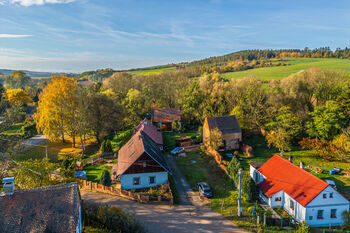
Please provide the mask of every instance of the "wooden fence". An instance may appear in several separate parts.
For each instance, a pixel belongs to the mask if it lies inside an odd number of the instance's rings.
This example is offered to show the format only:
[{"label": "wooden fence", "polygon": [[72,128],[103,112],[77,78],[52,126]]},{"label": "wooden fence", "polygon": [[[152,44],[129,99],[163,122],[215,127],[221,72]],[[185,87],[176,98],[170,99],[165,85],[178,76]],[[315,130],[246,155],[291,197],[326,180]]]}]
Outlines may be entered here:
[{"label": "wooden fence", "polygon": [[106,186],[94,182],[83,180],[79,180],[78,178],[78,182],[81,189],[92,190],[90,191],[97,192],[107,193],[109,194],[118,196],[125,197],[145,203],[156,202],[160,202],[167,203],[172,205],[173,203],[173,198],[169,184],[164,184],[169,186],[170,194],[170,198],[166,198],[161,196],[156,196],[156,197],[148,195],[140,194],[118,188]]}]

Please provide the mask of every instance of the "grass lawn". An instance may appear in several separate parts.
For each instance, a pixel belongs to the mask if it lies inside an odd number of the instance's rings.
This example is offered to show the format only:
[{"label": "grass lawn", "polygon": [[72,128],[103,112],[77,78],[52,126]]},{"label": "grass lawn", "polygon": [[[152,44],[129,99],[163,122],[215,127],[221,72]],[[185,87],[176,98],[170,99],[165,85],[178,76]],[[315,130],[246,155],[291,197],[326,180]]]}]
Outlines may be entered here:
[{"label": "grass lawn", "polygon": [[4,131],[0,133],[0,134],[7,135],[22,135],[22,133],[23,133],[21,129],[25,124],[26,123],[18,123],[16,124],[15,124],[10,127]]},{"label": "grass lawn", "polygon": [[114,137],[112,141],[111,139],[111,143],[114,150],[118,150],[131,138],[133,133],[133,129],[127,129],[127,130],[120,132],[116,135]]},{"label": "grass lawn", "polygon": [[[181,157],[177,159],[177,163],[185,178],[194,191],[195,189],[196,183],[206,181],[213,191],[213,198],[210,199],[210,204],[212,209],[221,214],[226,218],[232,221],[237,225],[250,231],[256,232],[262,229],[262,226],[258,226],[252,222],[251,213],[254,203],[249,203],[243,199],[242,201],[243,213],[242,217],[237,217],[237,206],[238,192],[235,188],[232,180],[227,176],[225,172],[218,168],[217,164],[213,158],[205,154],[198,151],[199,152],[188,152],[186,157]],[[263,232],[278,232],[272,227],[265,227]],[[196,163],[192,163],[192,161],[196,161]]]},{"label": "grass lawn", "polygon": [[181,135],[184,135],[192,137],[193,136],[197,136],[200,134],[196,131],[180,132],[173,132],[169,131],[167,132],[163,132],[163,144],[168,148],[166,149],[170,150],[176,147],[175,143],[175,139],[181,137]]},{"label": "grass lawn", "polygon": [[95,164],[97,165],[89,165],[85,166],[83,170],[86,171],[87,176],[87,180],[90,181],[99,183],[103,170],[107,169],[111,174],[111,171],[112,167],[105,164],[99,164],[101,165]]},{"label": "grass lawn", "polygon": [[[335,167],[345,168],[349,168],[349,163],[345,162],[337,161],[325,161],[320,158],[314,154],[312,150],[302,150],[297,147],[293,147],[291,152],[284,152],[284,156],[287,160],[291,154],[292,155],[294,164],[299,165],[301,161],[304,162],[306,167],[310,165],[314,167],[320,167],[326,170],[328,172],[320,174],[312,172],[312,174],[322,179],[330,179],[335,181],[338,190],[350,200],[350,178],[344,176],[344,174],[342,173],[335,175],[329,175],[328,171]],[[249,162],[260,161],[264,162],[266,161],[275,154],[280,152],[273,148],[269,149],[263,136],[252,136],[244,139],[245,143],[253,147],[255,158],[248,158],[242,154],[239,155],[244,158],[241,163],[245,170],[249,170]]]},{"label": "grass lawn", "polygon": [[277,80],[282,79],[291,75],[292,74],[308,68],[314,67],[322,69],[343,70],[350,73],[350,60],[346,59],[321,58],[287,58],[280,63],[291,64],[286,66],[268,67],[259,68],[236,72],[230,72],[221,74],[221,76],[228,79],[235,78],[254,77],[261,80],[271,80],[275,79]]},{"label": "grass lawn", "polygon": [[[62,143],[61,141],[57,142],[50,142],[37,146],[25,151],[13,155],[13,159],[17,161],[24,161],[30,159],[30,158],[35,159],[40,159],[45,158],[46,155],[44,146],[48,145],[48,156],[51,162],[58,162],[66,157],[79,157],[82,151],[80,141],[76,137],[76,146],[74,149],[72,146],[72,138],[66,138],[66,142]],[[96,142],[94,138],[87,139],[87,153],[94,153],[97,149]]]}]

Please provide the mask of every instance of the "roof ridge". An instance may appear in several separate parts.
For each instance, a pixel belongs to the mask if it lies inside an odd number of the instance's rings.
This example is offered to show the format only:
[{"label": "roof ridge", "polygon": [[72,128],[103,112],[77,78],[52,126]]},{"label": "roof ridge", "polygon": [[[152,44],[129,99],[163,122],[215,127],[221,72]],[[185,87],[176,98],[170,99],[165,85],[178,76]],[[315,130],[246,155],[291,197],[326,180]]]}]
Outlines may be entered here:
[{"label": "roof ridge", "polygon": [[15,193],[22,193],[30,191],[46,191],[56,189],[61,189],[72,186],[75,187],[77,186],[77,182],[73,182],[73,183],[59,185],[47,186],[39,187],[35,188],[27,189],[14,190]]}]

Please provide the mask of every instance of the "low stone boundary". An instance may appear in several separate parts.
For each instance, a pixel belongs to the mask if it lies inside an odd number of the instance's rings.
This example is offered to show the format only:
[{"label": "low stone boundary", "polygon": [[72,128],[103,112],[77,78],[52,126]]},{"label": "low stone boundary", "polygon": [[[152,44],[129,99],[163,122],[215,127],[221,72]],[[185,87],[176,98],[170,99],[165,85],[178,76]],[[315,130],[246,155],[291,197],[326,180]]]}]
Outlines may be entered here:
[{"label": "low stone boundary", "polygon": [[100,192],[118,196],[125,197],[138,201],[145,203],[159,202],[166,203],[173,205],[173,198],[169,184],[164,184],[169,186],[169,188],[171,196],[170,198],[165,198],[161,196],[153,197],[149,195],[140,194],[118,188],[113,187],[105,186],[101,184],[85,180],[82,180],[78,179],[79,186],[82,190],[83,189],[89,190],[95,192]]}]

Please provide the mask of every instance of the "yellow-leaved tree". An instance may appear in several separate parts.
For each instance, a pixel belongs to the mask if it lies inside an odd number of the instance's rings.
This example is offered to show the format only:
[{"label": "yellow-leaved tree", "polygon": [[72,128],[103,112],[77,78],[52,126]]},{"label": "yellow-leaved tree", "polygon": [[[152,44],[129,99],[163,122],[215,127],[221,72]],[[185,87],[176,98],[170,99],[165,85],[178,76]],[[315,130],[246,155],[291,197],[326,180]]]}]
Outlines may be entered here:
[{"label": "yellow-leaved tree", "polygon": [[21,89],[6,89],[6,92],[4,93],[4,97],[8,100],[11,105],[16,106],[21,106],[25,104],[32,103],[33,101],[28,95],[25,90]]},{"label": "yellow-leaved tree", "polygon": [[73,147],[75,147],[75,138],[77,135],[77,108],[78,104],[77,97],[77,90],[78,84],[76,80],[72,78],[68,78],[64,75],[54,75],[52,78],[52,82],[45,87],[39,97],[37,112],[34,116],[34,120],[36,121],[38,132],[44,133],[49,139],[53,141],[61,138],[62,142],[65,142],[64,135],[70,135],[73,140]]}]

